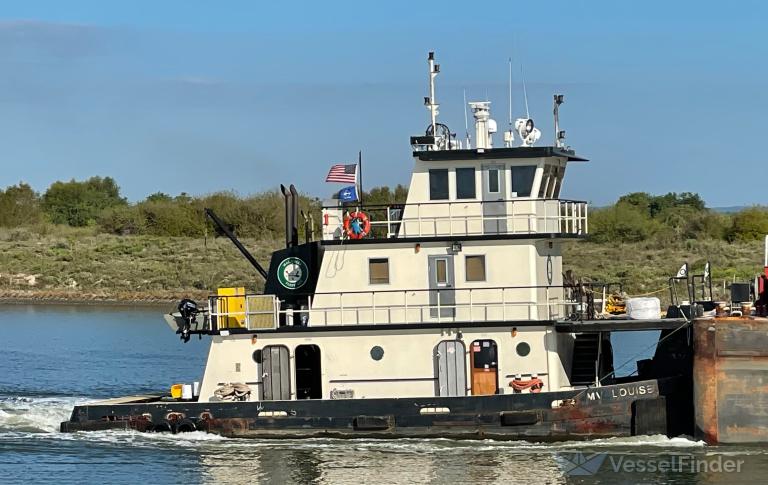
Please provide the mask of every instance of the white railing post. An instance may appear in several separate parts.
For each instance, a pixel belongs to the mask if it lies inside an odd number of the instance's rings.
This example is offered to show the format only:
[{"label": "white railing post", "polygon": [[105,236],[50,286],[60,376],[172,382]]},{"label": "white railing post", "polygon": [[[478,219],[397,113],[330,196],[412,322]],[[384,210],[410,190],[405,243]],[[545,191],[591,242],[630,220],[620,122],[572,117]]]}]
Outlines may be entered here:
[{"label": "white railing post", "polygon": [[441,321],[441,298],[440,291],[441,290],[437,289],[437,313],[438,323],[442,322]]},{"label": "white railing post", "polygon": [[589,233],[588,224],[588,203],[584,203],[584,215],[585,213],[584,221],[584,225],[585,225],[584,229],[584,233],[587,234]]},{"label": "white railing post", "polygon": [[376,323],[376,309],[375,296],[375,292],[371,291],[372,303],[372,324],[375,325]]},{"label": "white railing post", "polygon": [[422,231],[421,226],[422,223],[421,218],[420,207],[421,209],[421,204],[416,204],[417,210],[417,232],[416,236],[421,236]]},{"label": "white railing post", "polygon": [[502,314],[502,320],[505,321],[507,320],[506,314],[505,293],[504,288],[502,288],[501,290],[501,294]]},{"label": "white railing post", "polygon": [[249,303],[249,299],[247,295],[244,295],[245,303],[245,325],[248,330],[252,329],[251,328],[250,324]]},{"label": "white railing post", "polygon": [[408,323],[408,303],[407,298],[408,300],[408,295],[407,291],[403,291],[404,299],[404,319],[403,323]]},{"label": "white railing post", "polygon": [[472,288],[469,288],[469,308],[470,316],[469,320],[470,322],[474,322],[473,313],[473,295]]}]

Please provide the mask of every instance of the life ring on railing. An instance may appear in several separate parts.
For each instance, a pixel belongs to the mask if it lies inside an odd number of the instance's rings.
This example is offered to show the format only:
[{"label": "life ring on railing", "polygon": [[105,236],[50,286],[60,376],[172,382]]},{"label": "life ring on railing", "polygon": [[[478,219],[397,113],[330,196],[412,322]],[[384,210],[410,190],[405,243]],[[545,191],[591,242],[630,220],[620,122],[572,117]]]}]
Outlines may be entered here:
[{"label": "life ring on railing", "polygon": [[349,213],[345,216],[343,225],[345,232],[350,239],[360,239],[366,236],[370,232],[371,224],[368,215],[361,211],[354,211],[356,212]]},{"label": "life ring on railing", "polygon": [[526,380],[516,378],[508,383],[513,388],[515,392],[519,393],[529,389],[533,393],[539,393],[543,387],[543,381],[536,377]]}]

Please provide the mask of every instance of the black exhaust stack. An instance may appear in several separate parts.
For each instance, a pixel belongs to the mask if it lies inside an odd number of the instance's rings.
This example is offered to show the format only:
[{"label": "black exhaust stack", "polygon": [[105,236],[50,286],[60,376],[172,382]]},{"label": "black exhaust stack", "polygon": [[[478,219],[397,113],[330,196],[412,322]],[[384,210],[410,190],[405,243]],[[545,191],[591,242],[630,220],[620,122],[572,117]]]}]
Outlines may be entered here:
[{"label": "black exhaust stack", "polygon": [[286,248],[291,246],[292,240],[292,229],[293,225],[292,220],[292,194],[285,186],[281,184],[280,189],[284,197],[285,213],[285,240]]},{"label": "black exhaust stack", "polygon": [[292,183],[289,188],[291,197],[291,245],[295,246],[299,245],[298,217],[299,219],[299,195],[294,185]]}]

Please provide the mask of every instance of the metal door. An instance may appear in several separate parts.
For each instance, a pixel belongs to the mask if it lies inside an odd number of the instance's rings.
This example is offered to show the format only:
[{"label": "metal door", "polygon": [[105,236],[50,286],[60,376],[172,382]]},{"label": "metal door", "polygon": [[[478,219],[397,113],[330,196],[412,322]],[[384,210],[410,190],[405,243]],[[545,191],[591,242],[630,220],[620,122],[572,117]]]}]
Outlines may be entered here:
[{"label": "metal door", "polygon": [[452,255],[428,256],[429,288],[430,317],[434,318],[440,316],[440,318],[453,318],[455,315],[455,292],[453,258]]},{"label": "metal door", "polygon": [[441,397],[466,396],[466,375],[465,352],[465,346],[462,341],[454,340],[446,340],[439,343],[436,347],[434,358],[437,376],[437,390],[436,395]]},{"label": "metal door", "polygon": [[470,353],[471,381],[471,395],[489,395],[498,393],[498,358],[497,345],[495,341],[486,339],[472,341]]},{"label": "metal door", "polygon": [[506,172],[503,164],[489,164],[482,166],[483,187],[482,196],[483,217],[484,222],[483,226],[485,234],[497,234],[506,233],[507,229],[506,210]]},{"label": "metal door", "polygon": [[264,347],[262,351],[262,376],[263,400],[290,400],[290,367],[289,352],[287,347],[280,345],[270,345]]}]

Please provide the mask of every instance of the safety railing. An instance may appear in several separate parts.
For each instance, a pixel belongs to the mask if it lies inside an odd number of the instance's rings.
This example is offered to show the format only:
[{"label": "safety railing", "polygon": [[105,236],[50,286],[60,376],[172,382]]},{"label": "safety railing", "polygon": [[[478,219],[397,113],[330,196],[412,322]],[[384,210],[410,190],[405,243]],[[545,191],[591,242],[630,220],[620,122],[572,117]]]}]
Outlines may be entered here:
[{"label": "safety railing", "polygon": [[[556,233],[577,236],[588,234],[588,202],[554,199],[518,198],[498,201],[460,201],[419,203],[385,206],[366,206],[358,208],[370,218],[371,230],[367,237],[376,239],[387,238],[522,234]],[[323,207],[323,239],[340,239],[345,237],[344,218],[354,208],[332,207]]]},{"label": "safety railing", "polygon": [[249,330],[270,329],[277,328],[279,324],[280,306],[280,301],[275,295],[247,295],[209,296],[208,317],[211,323],[211,328],[218,330],[245,329]]}]

